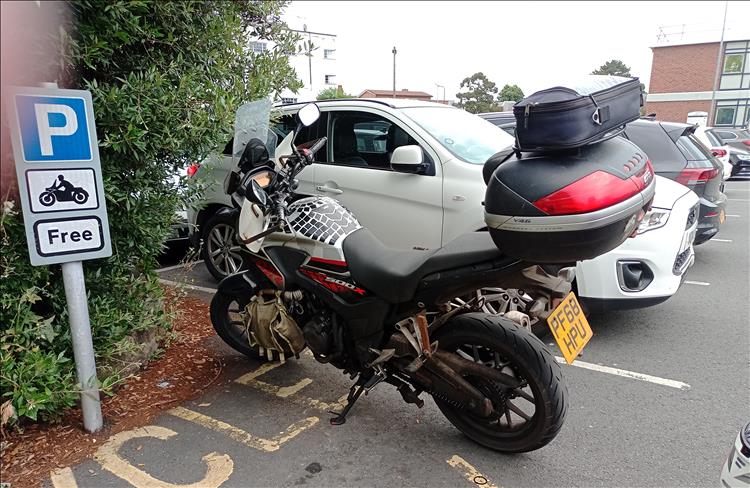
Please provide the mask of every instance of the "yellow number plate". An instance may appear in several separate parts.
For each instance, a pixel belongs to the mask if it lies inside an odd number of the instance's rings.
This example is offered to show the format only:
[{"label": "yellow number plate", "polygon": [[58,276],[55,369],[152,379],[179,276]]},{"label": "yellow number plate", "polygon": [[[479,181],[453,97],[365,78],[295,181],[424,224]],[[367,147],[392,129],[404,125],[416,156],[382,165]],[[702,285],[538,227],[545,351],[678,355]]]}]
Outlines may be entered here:
[{"label": "yellow number plate", "polygon": [[579,304],[574,293],[570,292],[566,298],[560,303],[547,319],[547,322],[554,337],[567,363],[572,364],[575,359],[592,337],[593,333],[580,305]]}]

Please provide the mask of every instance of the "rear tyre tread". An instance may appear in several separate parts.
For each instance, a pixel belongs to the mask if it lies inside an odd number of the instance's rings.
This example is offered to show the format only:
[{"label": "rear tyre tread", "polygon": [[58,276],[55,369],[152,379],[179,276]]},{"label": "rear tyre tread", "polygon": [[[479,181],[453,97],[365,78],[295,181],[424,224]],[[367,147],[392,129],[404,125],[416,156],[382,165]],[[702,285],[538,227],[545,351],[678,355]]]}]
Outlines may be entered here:
[{"label": "rear tyre tread", "polygon": [[[441,344],[452,344],[471,343],[472,338],[484,337],[485,342],[488,337],[491,342],[504,346],[515,362],[521,363],[531,376],[535,378],[544,402],[536,405],[536,414],[541,412],[544,417],[527,438],[522,438],[509,442],[505,439],[487,434],[476,429],[472,432],[469,424],[460,422],[460,413],[437,401],[438,406],[451,423],[473,440],[489,448],[504,452],[515,453],[531,451],[542,447],[551,441],[559,432],[562,427],[567,411],[567,388],[562,378],[562,370],[552,354],[547,349],[543,342],[511,321],[500,316],[492,316],[482,313],[467,313],[453,318],[438,331],[435,338]],[[526,378],[530,383],[534,378]]]}]

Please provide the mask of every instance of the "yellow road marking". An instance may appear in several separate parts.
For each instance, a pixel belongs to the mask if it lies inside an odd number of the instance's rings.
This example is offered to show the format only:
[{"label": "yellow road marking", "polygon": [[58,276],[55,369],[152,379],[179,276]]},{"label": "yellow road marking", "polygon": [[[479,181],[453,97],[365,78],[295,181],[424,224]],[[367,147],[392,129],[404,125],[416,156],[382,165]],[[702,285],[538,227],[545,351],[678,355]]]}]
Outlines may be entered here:
[{"label": "yellow road marking", "polygon": [[99,462],[103,468],[137,488],[217,488],[229,478],[233,471],[233,460],[227,455],[214,452],[201,457],[208,467],[204,478],[194,483],[186,484],[173,484],[155,478],[134,466],[120,456],[118,452],[121,446],[126,442],[134,438],[151,437],[166,440],[178,434],[167,428],[159,426],[147,426],[128,431],[121,432],[113,436],[103,445],[98,449],[94,457]]},{"label": "yellow road marking", "polygon": [[289,399],[294,403],[307,407],[311,407],[324,412],[331,411],[340,411],[346,403],[347,394],[342,395],[336,402],[329,403],[316,399],[297,395],[298,392],[313,382],[311,378],[304,378],[295,384],[287,387],[281,387],[256,379],[280,366],[282,363],[276,362],[274,363],[265,363],[258,368],[243,375],[234,380],[234,382],[257,389],[266,393],[285,399]]},{"label": "yellow road marking", "polygon": [[493,484],[487,477],[483,475],[473,466],[458,455],[455,455],[446,461],[450,466],[460,471],[469,482],[477,486],[481,486],[483,488],[502,488]]},{"label": "yellow road marking", "polygon": [[285,431],[270,439],[261,438],[220,420],[211,417],[182,407],[176,407],[167,413],[177,417],[197,424],[201,426],[215,431],[224,433],[236,441],[253,448],[267,452],[272,452],[276,451],[286,442],[295,437],[305,430],[317,424],[320,418],[316,417],[310,417],[296,422],[289,426]]},{"label": "yellow road marking", "polygon": [[300,381],[294,385],[289,386],[285,387],[280,387],[277,392],[276,395],[282,398],[286,398],[299,392],[303,388],[313,382],[313,380],[309,378],[305,378]]},{"label": "yellow road marking", "polygon": [[236,380],[235,381],[243,383],[244,382],[253,380],[279,367],[285,363],[275,362],[266,362],[260,366],[256,369],[247,373]]},{"label": "yellow road marking", "polygon": [[77,482],[70,467],[66,467],[64,468],[60,468],[55,470],[50,473],[50,478],[53,488],[78,488]]}]

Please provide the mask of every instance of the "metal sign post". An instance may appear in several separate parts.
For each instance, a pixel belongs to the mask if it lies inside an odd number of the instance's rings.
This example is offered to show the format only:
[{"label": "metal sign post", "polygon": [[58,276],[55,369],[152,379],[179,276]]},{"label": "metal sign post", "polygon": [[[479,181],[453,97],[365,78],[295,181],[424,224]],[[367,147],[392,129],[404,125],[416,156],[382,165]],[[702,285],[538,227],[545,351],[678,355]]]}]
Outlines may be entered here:
[{"label": "metal sign post", "polygon": [[81,403],[84,428],[92,433],[102,428],[102,417],[82,260],[112,256],[91,94],[87,91],[58,89],[56,84],[44,84],[44,88],[14,87],[7,92],[10,103],[9,119],[30,260],[33,266],[61,263],[78,381],[81,387]]}]

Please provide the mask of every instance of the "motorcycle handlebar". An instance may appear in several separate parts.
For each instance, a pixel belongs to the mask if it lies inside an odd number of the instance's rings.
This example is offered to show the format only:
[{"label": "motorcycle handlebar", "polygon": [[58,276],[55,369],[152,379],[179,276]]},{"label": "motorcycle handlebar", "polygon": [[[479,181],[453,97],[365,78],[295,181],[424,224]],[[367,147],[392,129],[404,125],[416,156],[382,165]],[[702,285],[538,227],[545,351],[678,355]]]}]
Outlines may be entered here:
[{"label": "motorcycle handlebar", "polygon": [[327,137],[321,137],[313,146],[309,148],[310,153],[313,155],[318,151],[325,145],[327,141]]}]

